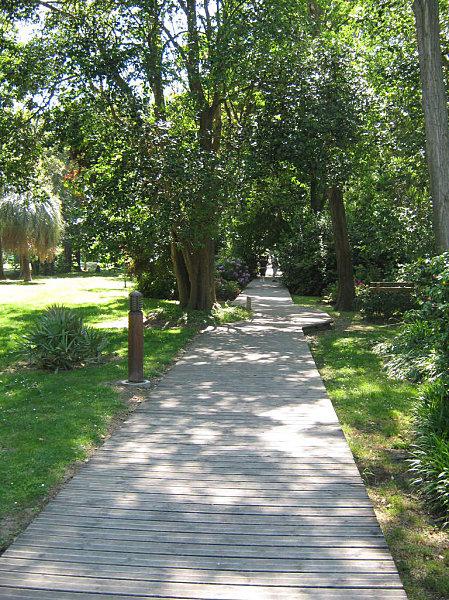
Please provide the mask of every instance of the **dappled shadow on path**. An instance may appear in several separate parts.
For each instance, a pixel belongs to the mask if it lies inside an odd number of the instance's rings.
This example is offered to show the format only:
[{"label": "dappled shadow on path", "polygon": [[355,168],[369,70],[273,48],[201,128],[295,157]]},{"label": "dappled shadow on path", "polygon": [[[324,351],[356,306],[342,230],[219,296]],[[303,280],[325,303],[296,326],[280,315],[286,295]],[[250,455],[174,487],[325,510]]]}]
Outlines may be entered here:
[{"label": "dappled shadow on path", "polygon": [[84,598],[193,598],[232,600],[256,600],[306,598],[406,598],[355,464],[302,334],[302,317],[288,305],[289,297],[282,288],[255,283],[256,318],[252,321],[200,335],[187,353],[167,375],[143,407],[134,413],[0,559],[0,591],[14,589],[14,598],[77,598],[84,591]]}]

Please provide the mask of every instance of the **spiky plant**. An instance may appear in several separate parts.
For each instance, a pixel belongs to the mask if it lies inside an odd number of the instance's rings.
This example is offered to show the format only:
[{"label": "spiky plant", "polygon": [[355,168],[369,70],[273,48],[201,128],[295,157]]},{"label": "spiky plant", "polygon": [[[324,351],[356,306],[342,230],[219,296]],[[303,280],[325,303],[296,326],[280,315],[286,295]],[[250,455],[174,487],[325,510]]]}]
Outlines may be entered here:
[{"label": "spiky plant", "polygon": [[21,262],[23,276],[25,281],[31,281],[30,255],[34,254],[43,260],[53,255],[59,242],[63,228],[60,204],[56,197],[45,194],[35,194],[31,192],[22,193],[10,192],[0,198],[0,231],[4,249],[19,255]]}]

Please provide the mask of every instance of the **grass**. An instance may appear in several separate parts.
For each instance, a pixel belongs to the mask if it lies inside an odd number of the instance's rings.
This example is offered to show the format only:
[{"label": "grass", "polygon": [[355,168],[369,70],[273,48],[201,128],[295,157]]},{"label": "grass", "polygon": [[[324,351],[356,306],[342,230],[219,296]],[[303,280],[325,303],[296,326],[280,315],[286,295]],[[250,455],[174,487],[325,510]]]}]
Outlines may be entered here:
[{"label": "grass", "polygon": [[[129,408],[118,388],[110,384],[126,378],[126,355],[127,343],[126,320],[129,289],[124,289],[122,280],[113,277],[92,276],[88,277],[42,278],[27,286],[19,282],[0,284],[0,548],[5,548],[12,538],[37,511],[66,476],[71,465],[86,458],[92,448],[100,443],[115,420],[126,414]],[[44,308],[53,303],[62,303],[73,308],[82,315],[87,324],[102,327],[108,339],[108,353],[113,357],[102,364],[67,372],[49,373],[32,370],[20,363],[19,349],[22,336]],[[150,378],[159,375],[197,331],[206,316],[191,316],[184,327],[181,319],[176,327],[172,323],[164,328],[150,327],[145,330],[145,377]],[[146,299],[144,305],[145,312],[156,311],[182,316],[183,312],[172,302]],[[217,309],[213,322],[218,324],[248,317],[234,306]]]},{"label": "grass", "polygon": [[317,298],[295,296],[294,302],[303,306],[316,306],[330,313],[336,319],[335,330],[321,333],[311,338],[311,349],[356,460],[402,578],[409,600],[443,600],[449,598],[449,536],[436,526],[423,503],[411,489],[408,471],[408,451],[412,442],[412,412],[418,396],[419,388],[408,383],[390,379],[383,369],[380,359],[373,351],[374,344],[393,338],[398,330],[398,326],[365,323],[356,313],[338,313],[321,304]]}]

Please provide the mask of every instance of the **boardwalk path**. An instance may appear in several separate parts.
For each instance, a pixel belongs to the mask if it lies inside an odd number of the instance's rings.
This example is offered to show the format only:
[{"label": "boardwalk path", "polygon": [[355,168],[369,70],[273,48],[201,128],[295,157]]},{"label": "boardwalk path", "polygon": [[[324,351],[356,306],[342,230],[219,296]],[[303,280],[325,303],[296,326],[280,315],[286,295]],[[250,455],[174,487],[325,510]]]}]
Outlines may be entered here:
[{"label": "boardwalk path", "polygon": [[172,368],[148,400],[106,443],[0,558],[0,599],[47,600],[138,600],[143,598],[232,600],[355,599],[406,599],[397,572],[335,414],[302,333],[302,325],[324,318],[293,307],[289,294],[279,284],[254,282],[250,289],[257,315],[254,321],[201,334],[183,358]]}]

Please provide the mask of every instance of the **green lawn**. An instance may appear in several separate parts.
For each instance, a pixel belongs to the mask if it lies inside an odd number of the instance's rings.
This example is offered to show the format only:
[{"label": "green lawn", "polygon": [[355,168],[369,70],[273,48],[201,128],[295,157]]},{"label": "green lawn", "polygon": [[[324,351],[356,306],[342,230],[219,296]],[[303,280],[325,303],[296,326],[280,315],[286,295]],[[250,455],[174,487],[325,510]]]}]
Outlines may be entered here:
[{"label": "green lawn", "polygon": [[[123,326],[126,322],[128,289],[124,289],[123,281],[115,277],[92,276],[39,279],[33,284],[0,283],[0,550],[40,507],[47,497],[64,478],[73,462],[85,459],[91,448],[99,443],[114,421],[129,409],[117,388],[109,384],[126,378],[126,358],[127,334]],[[108,340],[109,358],[105,363],[68,372],[46,373],[32,370],[20,363],[21,358],[18,352],[21,337],[43,308],[51,303],[63,303],[81,313],[87,323],[103,327]],[[160,373],[198,329],[193,323],[190,327],[148,328],[145,333],[145,376],[152,377]],[[145,300],[145,311],[166,307],[173,314],[173,304],[156,300]]]},{"label": "green lawn", "polygon": [[355,313],[337,313],[318,303],[320,299],[295,296],[295,303],[305,306],[316,306],[332,314],[336,320],[336,329],[321,333],[311,338],[312,351],[374,504],[376,512],[400,571],[410,600],[449,599],[449,536],[437,528],[420,500],[410,488],[410,479],[407,472],[407,450],[412,442],[411,421],[412,413],[418,394],[417,386],[389,379],[383,370],[380,359],[372,350],[376,343],[393,337],[397,331],[397,326],[364,323]]}]

